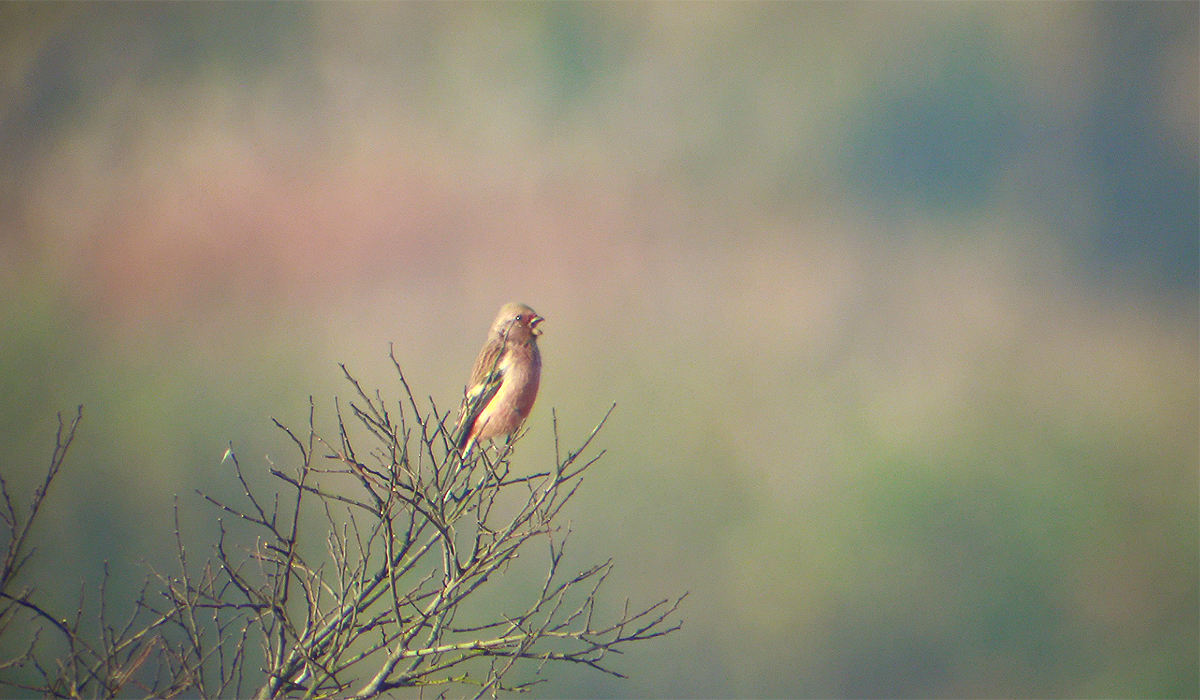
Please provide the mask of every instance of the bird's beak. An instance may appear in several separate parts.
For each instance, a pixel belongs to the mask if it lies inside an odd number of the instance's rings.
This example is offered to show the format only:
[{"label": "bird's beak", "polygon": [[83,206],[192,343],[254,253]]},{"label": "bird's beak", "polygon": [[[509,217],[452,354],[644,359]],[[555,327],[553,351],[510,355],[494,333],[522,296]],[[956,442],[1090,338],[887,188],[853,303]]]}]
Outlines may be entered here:
[{"label": "bird's beak", "polygon": [[542,331],[538,327],[540,323],[544,321],[544,318],[539,316],[535,316],[530,323],[531,333],[535,336],[541,335]]}]

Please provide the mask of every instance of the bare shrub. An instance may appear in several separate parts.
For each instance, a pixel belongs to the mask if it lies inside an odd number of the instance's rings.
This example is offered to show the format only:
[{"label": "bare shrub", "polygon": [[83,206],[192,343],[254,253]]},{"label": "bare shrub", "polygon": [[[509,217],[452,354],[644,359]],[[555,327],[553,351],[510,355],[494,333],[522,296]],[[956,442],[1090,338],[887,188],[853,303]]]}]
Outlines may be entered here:
[{"label": "bare shrub", "polygon": [[[547,469],[518,477],[511,468],[512,443],[462,459],[450,442],[451,416],[432,405],[423,412],[392,355],[404,397],[392,405],[377,391],[369,394],[343,366],[355,396],[346,406],[337,403],[337,436],[327,441],[318,434],[311,400],[308,429],[297,431],[276,422],[295,448],[293,464],[269,466],[278,490],[260,493],[253,490],[232,447],[225,455],[243,495],[236,503],[201,494],[221,512],[218,539],[204,562],[194,563],[176,524],[179,570],[173,573],[152,572],[134,603],[132,617],[116,625],[108,619],[101,582],[98,638],[85,632],[83,602],[70,619],[55,616],[36,601],[33,587],[18,588],[15,580],[31,554],[30,529],[59,471],[83,413],[60,425],[49,471],[22,517],[1,477],[2,508],[9,539],[0,579],[0,636],[26,634],[23,653],[0,661],[0,682],[12,688],[60,697],[134,695],[224,697],[376,697],[399,688],[429,687],[437,694],[484,696],[525,689],[542,680],[548,664],[579,664],[622,678],[608,657],[631,644],[670,634],[681,626],[675,617],[683,597],[640,608],[623,607],[608,620],[599,604],[601,589],[613,567],[611,561],[568,571],[563,555],[569,534],[561,514],[603,452],[591,449],[613,406],[578,448],[561,452],[555,416],[555,460]],[[55,634],[64,653],[52,654],[42,634]]]}]

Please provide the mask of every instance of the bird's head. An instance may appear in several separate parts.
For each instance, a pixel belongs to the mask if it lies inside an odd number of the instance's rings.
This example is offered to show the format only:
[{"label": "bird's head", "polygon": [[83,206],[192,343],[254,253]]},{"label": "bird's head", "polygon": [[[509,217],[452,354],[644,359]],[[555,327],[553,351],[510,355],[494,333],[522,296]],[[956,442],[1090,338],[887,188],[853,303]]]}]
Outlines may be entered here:
[{"label": "bird's head", "polygon": [[496,318],[492,328],[492,333],[497,337],[504,337],[511,342],[527,343],[543,332],[537,327],[544,319],[528,306],[520,303],[511,302],[503,306]]}]

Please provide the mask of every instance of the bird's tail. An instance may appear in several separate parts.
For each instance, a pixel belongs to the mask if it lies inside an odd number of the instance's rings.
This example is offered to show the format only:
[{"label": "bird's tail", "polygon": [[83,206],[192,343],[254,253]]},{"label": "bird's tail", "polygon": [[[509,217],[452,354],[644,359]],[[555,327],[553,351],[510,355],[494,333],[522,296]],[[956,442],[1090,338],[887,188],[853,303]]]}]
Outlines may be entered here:
[{"label": "bird's tail", "polygon": [[464,453],[464,456],[470,442],[470,435],[471,433],[469,425],[464,424],[457,426],[452,438],[452,443],[457,450]]}]

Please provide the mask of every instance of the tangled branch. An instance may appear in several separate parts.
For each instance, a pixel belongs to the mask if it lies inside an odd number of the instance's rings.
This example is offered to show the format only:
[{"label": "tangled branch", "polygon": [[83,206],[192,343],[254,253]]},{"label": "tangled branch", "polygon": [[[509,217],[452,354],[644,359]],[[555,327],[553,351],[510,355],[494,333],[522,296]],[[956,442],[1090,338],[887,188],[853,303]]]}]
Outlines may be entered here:
[{"label": "tangled branch", "polygon": [[[157,696],[351,697],[372,699],[397,688],[432,686],[480,697],[529,688],[548,664],[567,663],[624,678],[608,658],[631,644],[670,634],[681,627],[676,615],[683,597],[634,610],[627,603],[615,619],[602,621],[597,601],[614,564],[610,561],[569,572],[564,553],[571,531],[561,523],[562,513],[603,451],[584,457],[615,407],[610,407],[578,449],[561,452],[555,415],[555,459],[548,469],[522,476],[512,470],[513,442],[463,458],[452,445],[447,413],[422,410],[393,355],[404,398],[393,405],[367,390],[342,366],[355,395],[346,405],[336,402],[336,435],[328,441],[318,434],[311,400],[307,430],[296,431],[276,421],[295,449],[292,465],[269,467],[279,490],[266,494],[253,489],[232,446],[226,455],[242,492],[236,503],[200,493],[220,513],[218,538],[210,558],[198,567],[190,561],[176,518],[177,574],[153,573],[136,602],[134,616],[117,628],[106,623],[101,591],[101,644],[88,643],[81,632],[82,602],[75,620],[62,621],[32,602],[33,589],[7,590],[32,550],[26,551],[30,526],[58,471],[79,419],[62,425],[47,480],[35,493],[29,515],[21,519],[1,478],[0,495],[11,539],[0,577],[0,635],[23,608],[67,642],[66,661],[44,662],[36,633],[23,655],[0,662],[0,670],[37,668],[32,680],[0,679],[10,686],[56,696],[113,696],[126,687]],[[496,601],[494,592],[520,577],[539,560],[545,563],[539,584],[527,585],[526,602],[514,608]]]}]

